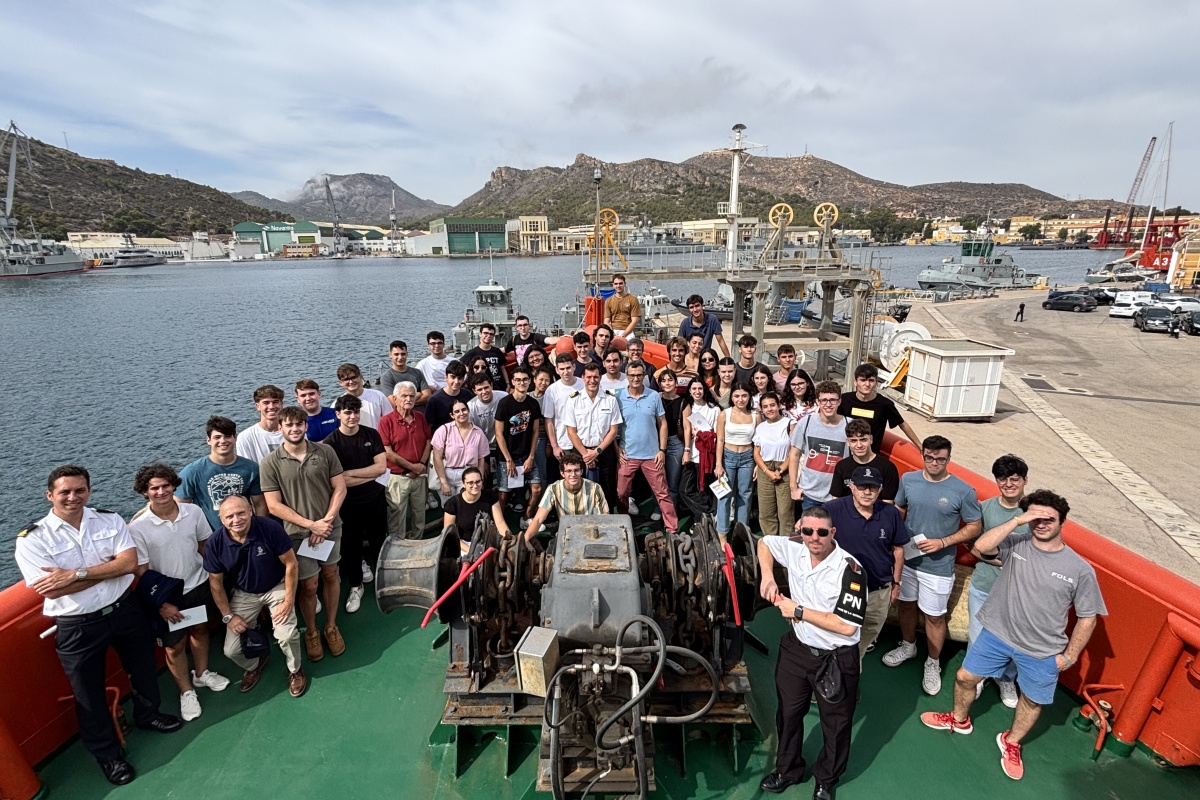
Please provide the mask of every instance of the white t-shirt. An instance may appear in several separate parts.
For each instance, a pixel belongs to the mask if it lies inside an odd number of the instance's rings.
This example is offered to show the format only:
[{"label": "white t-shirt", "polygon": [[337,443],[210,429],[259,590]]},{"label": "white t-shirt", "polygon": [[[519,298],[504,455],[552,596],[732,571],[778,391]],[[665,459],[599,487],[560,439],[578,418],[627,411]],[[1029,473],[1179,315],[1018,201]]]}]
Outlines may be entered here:
[{"label": "white t-shirt", "polygon": [[775,422],[763,421],[754,429],[753,443],[760,447],[760,451],[763,461],[769,461],[786,462],[789,456],[790,446],[790,436],[789,427],[793,421],[784,416]]},{"label": "white t-shirt", "polygon": [[281,446],[284,440],[282,429],[272,433],[267,431],[256,423],[238,433],[235,448],[235,454],[252,460],[256,463],[261,464],[262,459]]},{"label": "white t-shirt", "polygon": [[447,365],[456,359],[452,356],[446,355],[441,360],[429,355],[416,364],[425,378],[427,383],[436,390],[446,386],[445,378]]},{"label": "white t-shirt", "polygon": [[380,420],[394,410],[387,396],[379,390],[368,388],[364,388],[358,399],[362,402],[362,406],[359,425],[373,428],[378,430]]},{"label": "white t-shirt", "polygon": [[179,511],[175,521],[162,520],[146,506],[134,515],[128,527],[137,549],[139,564],[148,563],[150,568],[164,575],[184,580],[184,592],[190,591],[209,579],[197,547],[200,542],[207,540],[212,533],[212,529],[200,508],[192,503],[177,502]]},{"label": "white t-shirt", "polygon": [[576,378],[574,383],[570,385],[565,384],[560,380],[553,383],[547,389],[542,402],[543,417],[548,420],[554,420],[556,441],[560,449],[571,449],[572,445],[566,430],[566,425],[560,421],[570,394],[584,388],[581,380]]},{"label": "white t-shirt", "polygon": [[628,388],[628,381],[623,374],[619,379],[610,379],[606,373],[601,377],[600,386],[601,391],[608,391],[615,395],[618,390]]}]

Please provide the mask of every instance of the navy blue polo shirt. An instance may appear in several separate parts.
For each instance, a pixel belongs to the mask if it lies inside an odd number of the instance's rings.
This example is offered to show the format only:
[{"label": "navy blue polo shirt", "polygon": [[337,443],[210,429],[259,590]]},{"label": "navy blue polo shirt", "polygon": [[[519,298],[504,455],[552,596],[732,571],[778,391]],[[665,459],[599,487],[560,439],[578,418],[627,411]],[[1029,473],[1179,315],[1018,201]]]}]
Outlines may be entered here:
[{"label": "navy blue polo shirt", "polygon": [[307,431],[306,436],[308,440],[318,442],[339,428],[340,423],[333,408],[322,407],[318,413],[307,417]]},{"label": "navy blue polo shirt", "polygon": [[285,568],[279,557],[286,552],[293,551],[293,543],[281,524],[269,518],[256,516],[252,520],[245,542],[240,544],[232,538],[224,526],[220,527],[207,541],[204,559],[204,569],[211,574],[224,574],[234,569],[244,548],[249,548],[244,564],[235,576],[237,588],[251,594],[262,594],[273,588],[284,578]]},{"label": "navy blue polo shirt", "polygon": [[855,507],[853,497],[843,497],[827,502],[824,507],[829,512],[833,526],[836,530],[835,539],[838,545],[856,558],[866,570],[868,590],[873,590],[893,581],[895,564],[893,548],[907,544],[910,536],[900,512],[891,504],[877,500],[871,517],[865,519]]}]

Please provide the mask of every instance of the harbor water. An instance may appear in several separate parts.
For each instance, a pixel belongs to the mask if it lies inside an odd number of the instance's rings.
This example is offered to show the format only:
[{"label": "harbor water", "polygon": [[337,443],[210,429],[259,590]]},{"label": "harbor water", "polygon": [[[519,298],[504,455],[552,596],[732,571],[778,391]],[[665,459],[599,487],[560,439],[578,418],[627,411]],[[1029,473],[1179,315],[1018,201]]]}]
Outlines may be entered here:
[{"label": "harbor water", "polygon": [[[334,378],[337,365],[349,360],[373,378],[391,340],[399,338],[409,343],[411,364],[426,355],[425,334],[434,329],[447,333],[459,321],[475,287],[488,279],[488,260],[359,258],[336,261],[203,262],[0,282],[0,340],[3,344],[0,399],[10,416],[0,432],[0,587],[19,579],[12,553],[16,533],[48,511],[43,480],[54,466],[70,462],[85,465],[93,476],[92,505],[130,516],[144,501],[132,491],[133,475],[142,464],[161,459],[178,468],[205,454],[204,422],[212,414],[228,415],[242,427],[258,419],[250,395],[256,386],[274,382],[292,399],[295,380],[313,377],[323,388],[326,405],[342,391]],[[582,290],[579,259],[574,257],[495,258],[495,279],[513,287],[515,301],[542,331],[554,324],[560,308]],[[1047,275],[1052,283],[1079,285],[1087,269],[1103,264],[1120,253],[1080,251],[1011,251],[1019,267]],[[958,252],[950,247],[873,247],[876,256],[891,257],[891,284],[915,287],[917,272]],[[672,297],[715,293],[716,281],[667,281],[657,287]],[[633,281],[630,291],[644,294],[647,284]]]}]

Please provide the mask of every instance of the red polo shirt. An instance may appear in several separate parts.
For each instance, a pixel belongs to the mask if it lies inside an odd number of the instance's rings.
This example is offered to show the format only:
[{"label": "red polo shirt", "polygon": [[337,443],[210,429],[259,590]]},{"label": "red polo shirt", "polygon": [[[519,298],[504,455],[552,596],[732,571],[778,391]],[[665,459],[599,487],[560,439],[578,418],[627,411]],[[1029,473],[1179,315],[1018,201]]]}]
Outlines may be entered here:
[{"label": "red polo shirt", "polygon": [[[426,446],[431,440],[430,428],[422,412],[413,411],[413,420],[406,422],[398,412],[394,411],[384,416],[380,421],[378,431],[385,445],[391,448],[397,455],[411,463],[418,463],[422,461]],[[400,475],[409,475],[413,473],[388,460],[388,466],[391,472]]]}]

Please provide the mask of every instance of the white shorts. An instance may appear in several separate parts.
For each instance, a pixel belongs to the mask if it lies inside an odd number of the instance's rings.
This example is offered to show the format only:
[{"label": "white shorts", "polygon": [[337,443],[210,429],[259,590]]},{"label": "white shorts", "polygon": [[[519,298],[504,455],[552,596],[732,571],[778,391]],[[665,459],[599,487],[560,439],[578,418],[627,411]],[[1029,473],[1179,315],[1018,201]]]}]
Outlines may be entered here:
[{"label": "white shorts", "polygon": [[898,600],[902,602],[917,602],[920,610],[928,616],[944,616],[947,612],[949,598],[955,582],[954,576],[939,576],[918,571],[906,565],[902,569],[902,581]]}]

